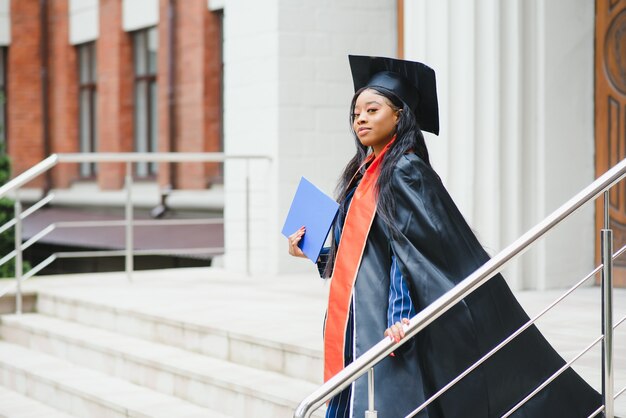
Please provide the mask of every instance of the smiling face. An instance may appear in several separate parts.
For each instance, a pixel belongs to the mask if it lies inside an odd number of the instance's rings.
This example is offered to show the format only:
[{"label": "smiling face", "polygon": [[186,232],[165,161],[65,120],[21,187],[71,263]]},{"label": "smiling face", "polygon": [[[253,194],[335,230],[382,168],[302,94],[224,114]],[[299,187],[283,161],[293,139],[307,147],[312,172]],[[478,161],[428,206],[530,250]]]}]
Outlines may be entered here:
[{"label": "smiling face", "polygon": [[394,134],[399,114],[399,110],[392,106],[391,102],[374,90],[366,89],[358,97],[355,104],[353,115],[353,129],[361,143],[365,146],[372,147],[374,154],[378,155],[382,150],[390,141]]}]

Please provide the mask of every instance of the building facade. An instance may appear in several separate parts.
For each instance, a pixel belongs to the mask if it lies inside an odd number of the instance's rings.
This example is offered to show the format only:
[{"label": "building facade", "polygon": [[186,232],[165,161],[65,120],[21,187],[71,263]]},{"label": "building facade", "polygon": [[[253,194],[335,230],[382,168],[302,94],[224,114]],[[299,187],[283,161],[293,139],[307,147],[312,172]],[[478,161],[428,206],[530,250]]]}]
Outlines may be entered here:
[{"label": "building facade", "polygon": [[[187,151],[191,152],[223,150],[227,155],[260,155],[268,159],[228,161],[224,168],[225,268],[261,274],[313,271],[307,262],[289,257],[280,229],[301,175],[332,195],[341,168],[354,152],[348,121],[348,107],[353,93],[347,54],[392,56],[423,61],[436,69],[442,134],[427,137],[433,164],[473,229],[491,254],[499,252],[626,154],[623,123],[613,122],[611,145],[595,128],[606,113],[598,103],[598,79],[606,80],[605,61],[620,75],[621,61],[602,58],[608,49],[594,41],[622,36],[616,28],[626,1],[546,0],[317,0],[98,0],[0,0],[0,90],[7,98],[0,115],[6,126],[4,137],[17,174],[53,152]],[[571,284],[591,270],[597,257],[597,208],[588,204],[505,271],[512,287],[542,289]],[[182,188],[205,188],[222,175],[217,168],[202,164],[170,166],[137,165],[135,176]],[[82,165],[55,171],[48,187],[65,187],[82,178],[94,178],[103,189],[121,186],[122,167]],[[611,211],[616,227],[621,224],[626,192],[616,196]],[[612,120],[623,120],[621,106]],[[623,97],[618,88],[612,97]]]},{"label": "building facade", "polygon": [[[222,69],[221,12],[211,12],[204,0],[179,1],[139,0],[86,0],[13,1],[3,0],[0,4],[0,40],[3,75],[0,79],[5,98],[3,118],[6,132],[3,138],[13,162],[14,173],[18,174],[54,152],[154,152],[161,151],[208,152],[222,150]],[[140,163],[135,166],[135,178],[181,188],[202,189],[221,179],[221,168],[204,164],[187,164],[174,166]],[[123,174],[122,166],[83,164],[79,166],[64,165],[55,169],[52,176],[39,180],[44,188],[64,188],[77,181],[97,181],[103,190],[121,187]]]},{"label": "building facade", "polygon": [[[595,179],[594,100],[595,4],[585,1],[449,1],[299,2],[297,8],[292,2],[276,0],[261,2],[228,2],[225,6],[225,53],[227,114],[225,122],[227,151],[251,147],[259,152],[269,150],[274,162],[266,169],[269,181],[258,185],[251,230],[251,253],[254,269],[265,271],[308,271],[311,265],[288,257],[284,239],[277,235],[301,174],[332,194],[339,172],[353,151],[347,120],[347,111],[352,93],[347,54],[395,56],[424,61],[437,71],[442,127],[440,136],[427,138],[436,170],[489,253],[496,254]],[[593,267],[597,252],[596,209],[589,203],[504,271],[513,288],[543,289],[568,285],[585,276]],[[263,117],[253,121],[270,140],[261,143],[243,133],[236,115],[246,114],[248,101],[239,93],[246,74],[235,69],[241,59],[272,69],[272,76],[260,76],[251,93],[271,96],[271,105],[264,109]],[[243,218],[236,202],[241,202],[241,179],[226,169],[226,265],[235,266],[245,255]],[[256,42],[262,35],[265,42],[261,50]],[[261,19],[245,20],[248,13]]]}]

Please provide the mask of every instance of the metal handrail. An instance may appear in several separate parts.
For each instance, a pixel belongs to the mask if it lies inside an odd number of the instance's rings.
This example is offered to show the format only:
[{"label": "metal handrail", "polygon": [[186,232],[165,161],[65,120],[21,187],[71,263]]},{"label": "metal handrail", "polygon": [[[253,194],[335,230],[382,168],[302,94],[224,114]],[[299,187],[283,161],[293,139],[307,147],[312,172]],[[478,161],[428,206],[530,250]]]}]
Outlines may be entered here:
[{"label": "metal handrail", "polygon": [[[67,228],[78,228],[87,227],[96,228],[119,227],[123,227],[127,225],[127,221],[123,220],[99,220],[97,221],[63,221],[52,223],[47,226],[22,244],[20,248],[22,252],[27,249],[46,236],[58,229]],[[188,219],[142,220],[133,220],[133,227],[153,226],[157,225],[162,226],[168,225],[170,226],[193,225],[208,225],[222,223],[223,219]],[[0,266],[9,261],[11,259],[12,252],[0,259]],[[5,224],[15,225],[14,219]],[[133,251],[137,254],[138,250]],[[26,214],[25,210],[22,215]]]},{"label": "metal handrail", "polygon": [[[35,267],[23,275],[22,282],[34,276],[40,271],[58,259],[77,258],[110,257],[117,257],[125,255],[125,250],[98,250],[94,251],[82,251],[60,252],[54,253],[45,259]],[[203,247],[199,248],[160,249],[135,250],[134,254],[143,256],[183,254],[185,255],[196,254],[218,254],[224,251],[224,247]],[[15,282],[0,289],[0,298],[17,287]]]},{"label": "metal handrail", "polygon": [[604,336],[602,335],[598,337],[573,358],[573,359],[566,363],[524,398],[502,416],[500,418],[507,418],[510,416],[528,401],[568,369],[572,366],[572,364],[595,346],[598,342],[602,341]]},{"label": "metal handrail", "polygon": [[[58,258],[83,257],[88,254],[100,256],[122,255],[126,256],[126,271],[130,281],[133,268],[133,255],[163,254],[166,250],[137,250],[133,249],[133,227],[149,225],[156,221],[144,220],[133,220],[132,184],[132,164],[142,162],[173,163],[191,162],[204,163],[217,163],[232,160],[241,160],[246,162],[245,176],[246,268],[250,273],[250,238],[249,234],[250,210],[250,160],[272,161],[272,157],[265,155],[243,154],[226,154],[218,152],[194,153],[181,153],[160,152],[156,153],[75,153],[53,154],[9,181],[0,187],[0,198],[7,196],[10,192],[14,192],[16,216],[0,227],[0,232],[15,226],[16,236],[16,246],[14,250],[0,258],[0,265],[13,258],[16,258],[16,311],[21,314],[21,283],[41,270]],[[49,194],[23,212],[18,194],[20,188],[60,163],[126,163],[125,187],[126,191],[125,221],[106,221],[102,222],[126,227],[126,248],[122,251],[117,250],[74,253],[55,253],[25,274],[22,273],[21,252],[58,227],[72,227],[90,225],[89,222],[60,222],[48,226],[27,241],[22,243],[21,228],[22,220],[54,199],[54,194]],[[158,222],[162,224],[179,225],[194,223],[215,223],[217,220],[167,220]],[[197,253],[201,250],[214,253],[217,248],[204,248],[202,249],[188,249],[168,250],[169,254],[183,251]],[[0,292],[1,297],[6,292]]]},{"label": "metal handrail", "polygon": [[[20,219],[23,220],[27,217],[41,208],[52,201],[55,197],[54,193],[50,193],[49,195],[34,204],[20,214]],[[4,232],[17,224],[17,219],[13,218],[0,227],[0,235]]]},{"label": "metal handrail", "polygon": [[[440,389],[417,408],[410,413],[406,418],[411,418],[426,407],[453,386],[491,357],[497,352],[527,329],[538,321],[542,317],[577,289],[581,287],[585,282],[602,270],[603,266],[601,263],[582,279],[557,298],[540,312],[530,319],[513,333],[501,342],[450,382]],[[614,260],[626,251],[626,244],[611,256]],[[614,326],[615,329],[624,319]]]},{"label": "metal handrail", "polygon": [[405,327],[405,338],[396,343],[388,338],[384,338],[303,400],[294,411],[294,418],[308,418],[318,408],[337,394],[379,362],[401,346],[450,309],[456,304],[503,269],[507,263],[524,253],[536,241],[585,204],[598,196],[626,176],[626,159],[624,159],[593,182],[544,219],[454,287],[410,319],[410,324]]},{"label": "metal handrail", "polygon": [[19,188],[55,166],[58,162],[58,154],[53,154],[29,169],[25,171],[0,187],[0,198],[5,197],[10,191],[19,189]]},{"label": "metal handrail", "polygon": [[272,157],[265,155],[243,154],[228,154],[216,152],[198,153],[181,153],[160,152],[156,153],[65,153],[53,154],[22,173],[0,187],[0,199],[11,191],[19,188],[55,166],[59,163],[79,163],[90,162],[94,163],[103,162],[123,163],[150,162],[224,162],[227,160],[264,160],[271,161]]}]

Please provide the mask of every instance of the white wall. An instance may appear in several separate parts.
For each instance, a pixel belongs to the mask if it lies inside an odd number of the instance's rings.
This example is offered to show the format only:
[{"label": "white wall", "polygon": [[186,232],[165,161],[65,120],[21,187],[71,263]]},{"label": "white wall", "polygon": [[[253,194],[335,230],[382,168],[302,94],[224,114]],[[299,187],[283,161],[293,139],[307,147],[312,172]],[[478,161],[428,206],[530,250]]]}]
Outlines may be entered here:
[{"label": "white wall", "polygon": [[[405,57],[429,63],[437,72],[440,103],[441,133],[439,137],[429,136],[428,143],[434,164],[458,205],[489,252],[495,254],[593,180],[593,4],[582,0],[513,0],[505,2],[494,0],[422,0],[405,2]],[[514,288],[539,288],[556,287],[571,283],[591,270],[593,261],[593,210],[590,206],[553,234],[506,271],[507,278]]]},{"label": "white wall", "polygon": [[[552,211],[594,179],[595,166],[594,117],[594,65],[595,9],[594,2],[582,0],[544,0],[545,77],[545,121],[543,125],[545,178],[545,213]],[[581,278],[592,269],[594,261],[595,235],[600,233],[594,230],[594,209],[592,205],[588,205],[558,232],[557,236],[548,238],[546,245],[546,280],[539,287],[551,287],[572,282],[571,277]]]},{"label": "white wall", "polygon": [[[301,175],[305,176],[332,196],[341,171],[355,151],[349,123],[349,106],[354,92],[347,54],[366,55],[395,56],[397,46],[395,0],[383,0],[294,2],[290,0],[280,0],[280,36],[279,51],[280,55],[279,78],[280,86],[278,154],[278,192],[276,204],[276,230],[280,230]],[[276,244],[278,251],[278,271],[282,272],[311,269],[310,263],[288,256],[286,240],[278,235]]]},{"label": "white wall", "polygon": [[123,29],[126,31],[132,31],[149,27],[154,26],[159,22],[159,0],[123,0],[122,7],[123,14],[122,23]]},{"label": "white wall", "polygon": [[[228,3],[224,10],[225,143],[225,154],[254,153],[270,154],[273,159],[272,164],[260,163],[253,164],[251,211],[252,271],[274,273],[313,270],[310,262],[288,256],[286,241],[279,233],[300,177],[304,175],[331,195],[341,170],[354,151],[348,123],[349,104],[353,93],[347,53],[394,56],[396,45],[395,0],[383,0],[295,2],[288,0],[271,0],[263,1],[243,0]],[[225,166],[225,267],[242,270],[245,266],[245,230],[243,204],[243,163],[231,162]]]},{"label": "white wall", "polygon": [[75,45],[96,40],[99,33],[99,4],[98,0],[70,0],[68,9],[69,17],[69,40],[70,44]]},{"label": "white wall", "polygon": [[250,175],[251,200],[250,205],[250,243],[252,250],[249,254],[253,272],[267,271],[271,262],[270,254],[274,253],[272,235],[278,233],[269,226],[275,224],[274,217],[269,208],[275,194],[277,173],[276,151],[278,134],[278,44],[279,40],[278,21],[278,0],[241,0],[228,3],[224,11],[224,141],[225,155],[260,154],[271,156],[274,160],[271,164],[262,161],[252,162],[248,165],[242,161],[230,161],[225,164],[224,195],[225,250],[224,263],[226,268],[242,272],[246,267],[246,224],[245,177],[247,168]]},{"label": "white wall", "polygon": [[7,46],[11,43],[10,13],[10,0],[0,0],[0,46]]}]

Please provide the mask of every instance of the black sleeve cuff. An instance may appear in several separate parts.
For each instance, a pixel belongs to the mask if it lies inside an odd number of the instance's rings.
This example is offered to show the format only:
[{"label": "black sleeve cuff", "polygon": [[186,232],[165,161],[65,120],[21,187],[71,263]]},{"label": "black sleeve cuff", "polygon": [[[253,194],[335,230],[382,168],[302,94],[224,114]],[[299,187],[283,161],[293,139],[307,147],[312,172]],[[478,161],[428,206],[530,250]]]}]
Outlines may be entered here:
[{"label": "black sleeve cuff", "polygon": [[324,247],[322,249],[316,264],[317,264],[318,271],[321,278],[328,278],[331,276],[325,276],[324,273],[329,259],[330,247]]}]

